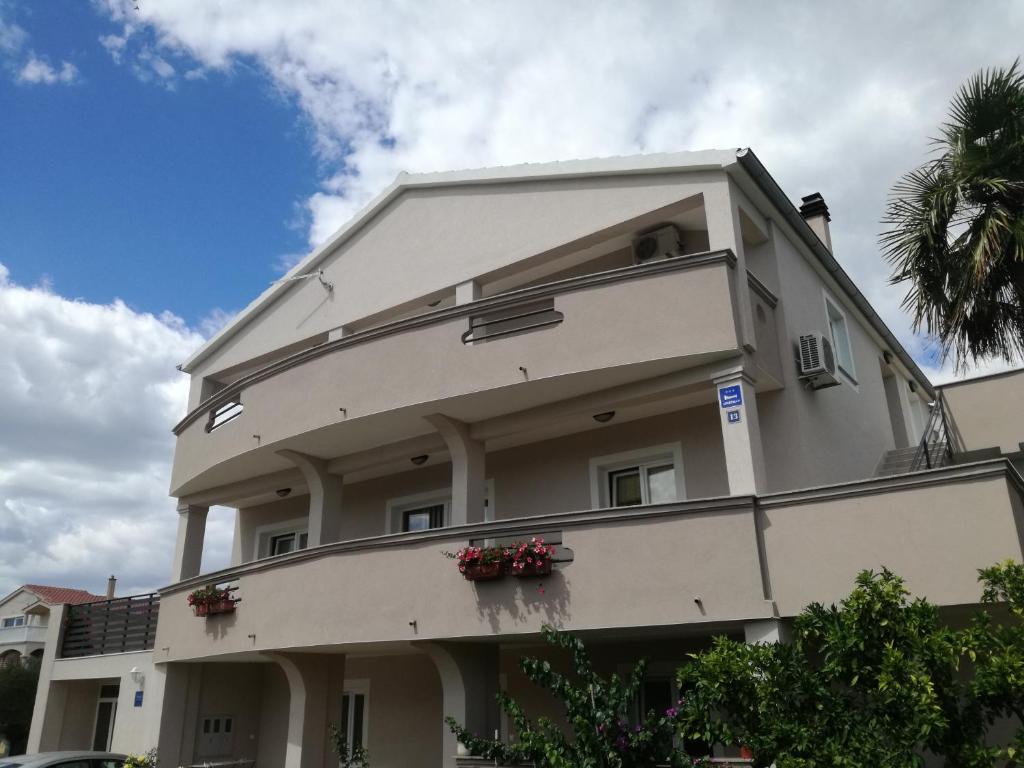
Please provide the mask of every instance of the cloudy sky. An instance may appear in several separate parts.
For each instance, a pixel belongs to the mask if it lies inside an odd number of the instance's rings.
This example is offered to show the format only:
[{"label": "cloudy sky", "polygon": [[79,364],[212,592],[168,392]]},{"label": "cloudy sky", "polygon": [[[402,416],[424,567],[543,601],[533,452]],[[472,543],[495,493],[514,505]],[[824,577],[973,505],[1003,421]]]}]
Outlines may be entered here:
[{"label": "cloudy sky", "polygon": [[[923,160],[956,85],[979,68],[1012,63],[1024,38],[1024,4],[1017,2],[777,2],[338,2],[334,0],[98,0],[0,1],[0,545],[0,595],[22,582],[38,581],[101,589],[108,573],[117,573],[124,591],[146,590],[167,580],[175,514],[167,495],[172,425],[183,412],[187,384],[173,367],[300,256],[321,241],[401,170],[422,171],[644,152],[751,146],[793,199],[820,190],[831,207],[836,255],[915,357],[939,379],[950,375],[926,339],[914,336],[875,244],[886,192],[899,175]],[[225,563],[231,520],[222,510],[211,524],[206,566]]]}]

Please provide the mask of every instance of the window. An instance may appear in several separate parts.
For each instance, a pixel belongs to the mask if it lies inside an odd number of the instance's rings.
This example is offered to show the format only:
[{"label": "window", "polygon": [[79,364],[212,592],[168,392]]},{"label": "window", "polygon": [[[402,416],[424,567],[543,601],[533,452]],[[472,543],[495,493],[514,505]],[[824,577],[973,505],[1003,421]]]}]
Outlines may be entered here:
[{"label": "window", "polygon": [[308,518],[297,518],[292,520],[282,521],[261,526],[255,530],[253,560],[257,559],[288,554],[298,550],[305,549],[308,545]]},{"label": "window", "polygon": [[232,737],[233,725],[233,717],[225,715],[204,715],[201,719],[201,733],[197,741],[197,754],[204,758],[231,755],[233,743]]},{"label": "window", "polygon": [[853,356],[846,317],[836,304],[826,297],[825,301],[830,334],[837,364],[840,370],[848,376],[851,380],[855,380],[855,372]]},{"label": "window", "polygon": [[420,531],[444,527],[446,505],[442,503],[419,508],[408,509],[403,511],[402,532]]},{"label": "window", "polygon": [[346,681],[342,701],[341,730],[343,731],[350,756],[353,749],[366,746],[368,739],[368,715],[369,683],[365,680]]},{"label": "window", "polygon": [[295,531],[282,534],[274,535],[270,537],[269,556],[283,555],[294,551],[297,549],[305,549],[308,541],[308,533]]},{"label": "window", "polygon": [[23,626],[25,623],[25,616],[19,616],[3,618],[0,622],[0,626],[3,628],[11,628]]},{"label": "window", "polygon": [[[385,533],[414,532],[430,530],[450,525],[451,491],[448,487],[431,491],[388,500],[386,504],[386,516]],[[484,521],[491,521],[495,519],[495,506],[493,502],[495,496],[493,479],[486,480],[484,506]]]},{"label": "window", "polygon": [[116,715],[119,684],[104,684],[100,686],[94,723],[92,749],[101,752],[109,751]]},{"label": "window", "polygon": [[590,459],[592,507],[597,508],[669,503],[685,498],[681,444],[675,443]]},{"label": "window", "polygon": [[672,463],[655,465],[641,465],[614,471],[608,473],[609,485],[608,493],[611,506],[629,506],[633,505],[666,503],[676,500],[675,469]]}]

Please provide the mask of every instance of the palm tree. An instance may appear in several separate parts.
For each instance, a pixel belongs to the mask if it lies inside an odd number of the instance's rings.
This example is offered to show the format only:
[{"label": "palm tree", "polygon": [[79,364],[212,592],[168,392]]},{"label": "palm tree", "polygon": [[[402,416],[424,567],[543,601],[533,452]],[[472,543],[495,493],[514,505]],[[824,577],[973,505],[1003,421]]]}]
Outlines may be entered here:
[{"label": "palm tree", "polygon": [[892,283],[911,282],[903,306],[913,313],[915,331],[923,328],[939,340],[944,356],[954,350],[959,368],[979,359],[1000,356],[1009,361],[1024,355],[1024,76],[1017,61],[1008,68],[979,72],[960,88],[951,104],[948,122],[942,126],[940,137],[934,140],[937,156],[919,168],[905,175],[893,188],[883,223],[892,227],[880,236],[885,255],[894,267]]}]

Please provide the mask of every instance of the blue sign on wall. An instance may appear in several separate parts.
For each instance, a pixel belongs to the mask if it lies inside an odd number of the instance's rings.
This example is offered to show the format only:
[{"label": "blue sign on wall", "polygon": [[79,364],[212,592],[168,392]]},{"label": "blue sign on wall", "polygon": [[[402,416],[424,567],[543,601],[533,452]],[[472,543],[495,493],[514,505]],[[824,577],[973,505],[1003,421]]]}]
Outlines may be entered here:
[{"label": "blue sign on wall", "polygon": [[727,412],[727,419],[729,423],[736,423],[740,422],[741,418],[739,410],[731,410]]},{"label": "blue sign on wall", "polygon": [[134,703],[134,707],[141,707],[143,704],[143,692],[144,691],[140,690],[135,692]]},{"label": "blue sign on wall", "polygon": [[719,389],[719,394],[720,406],[723,408],[732,408],[743,404],[742,395],[742,390],[741,385],[733,385]]}]

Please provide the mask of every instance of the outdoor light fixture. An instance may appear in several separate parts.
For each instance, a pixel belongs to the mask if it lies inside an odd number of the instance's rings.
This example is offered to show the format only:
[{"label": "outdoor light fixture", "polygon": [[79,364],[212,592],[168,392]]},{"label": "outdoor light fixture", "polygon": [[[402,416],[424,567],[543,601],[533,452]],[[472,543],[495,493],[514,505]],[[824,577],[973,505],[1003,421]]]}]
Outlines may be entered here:
[{"label": "outdoor light fixture", "polygon": [[594,420],[600,423],[606,423],[612,420],[616,414],[616,411],[613,410],[592,415]]},{"label": "outdoor light fixture", "polygon": [[281,488],[276,491],[276,495],[282,498],[286,497],[290,494],[292,489],[290,487],[286,488]]},{"label": "outdoor light fixture", "polygon": [[137,667],[133,667],[130,671],[130,676],[133,681],[137,686],[141,687],[144,681],[144,675]]},{"label": "outdoor light fixture", "polygon": [[426,453],[422,455],[418,455],[411,458],[411,461],[414,465],[419,466],[423,464],[427,461],[429,457]]}]

